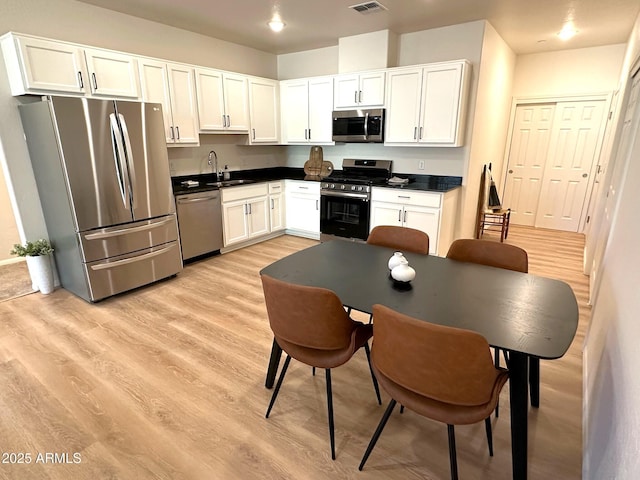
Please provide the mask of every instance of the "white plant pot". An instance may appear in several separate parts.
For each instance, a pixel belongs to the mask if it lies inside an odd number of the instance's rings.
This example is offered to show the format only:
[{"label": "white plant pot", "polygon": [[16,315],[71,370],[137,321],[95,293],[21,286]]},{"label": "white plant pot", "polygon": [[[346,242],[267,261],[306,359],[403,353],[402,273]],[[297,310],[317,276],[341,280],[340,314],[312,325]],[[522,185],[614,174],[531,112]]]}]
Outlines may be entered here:
[{"label": "white plant pot", "polygon": [[35,290],[39,289],[43,294],[49,294],[53,292],[54,288],[54,280],[53,269],[50,255],[42,255],[40,256],[28,256],[26,257],[30,274],[32,279],[32,289],[34,284],[38,287]]},{"label": "white plant pot", "polygon": [[31,279],[32,285],[32,289],[34,292],[39,290],[39,288],[36,280],[36,276],[35,269],[36,271],[35,263],[34,259],[38,257],[25,256],[27,257],[25,257],[29,274]]}]

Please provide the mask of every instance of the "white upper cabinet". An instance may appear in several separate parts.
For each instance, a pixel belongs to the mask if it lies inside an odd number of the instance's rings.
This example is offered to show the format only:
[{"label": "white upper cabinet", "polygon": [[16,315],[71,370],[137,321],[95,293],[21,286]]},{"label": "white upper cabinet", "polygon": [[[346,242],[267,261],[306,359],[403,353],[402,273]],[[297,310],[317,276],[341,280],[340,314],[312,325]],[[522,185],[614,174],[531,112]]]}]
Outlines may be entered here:
[{"label": "white upper cabinet", "polygon": [[129,55],[104,50],[92,49],[84,49],[89,79],[89,83],[92,96],[101,97],[120,97],[136,99],[140,99],[139,88],[139,80],[137,68],[137,60]]},{"label": "white upper cabinet", "polygon": [[385,71],[376,71],[374,72],[362,72],[357,74],[339,75],[334,78],[334,109],[349,108],[359,108],[380,107],[384,106],[385,96]]},{"label": "white upper cabinet", "polygon": [[282,143],[301,143],[328,144],[332,143],[332,118],[333,80],[330,76],[316,78],[286,81],[280,83],[281,93]]},{"label": "white upper cabinet", "polygon": [[140,99],[140,94],[137,61],[134,56],[100,49],[86,48],[71,43],[54,41],[23,35],[9,33],[2,37],[2,50],[9,78],[12,95],[35,94],[73,94],[98,97]]},{"label": "white upper cabinet", "polygon": [[445,146],[456,147],[464,144],[464,122],[466,114],[466,100],[470,70],[470,65],[466,60],[427,65],[417,68],[405,68],[393,69],[388,72],[388,81],[385,144],[402,144],[430,146]]},{"label": "white upper cabinet", "polygon": [[211,69],[198,69],[196,71],[196,88],[198,104],[198,115],[201,132],[247,133],[249,129],[247,79],[246,76],[223,72]]},{"label": "white upper cabinet", "polygon": [[249,140],[251,144],[264,143],[278,143],[279,139],[279,85],[277,81],[268,79],[251,77],[249,80],[249,91],[250,131]]},{"label": "white upper cabinet", "polygon": [[83,53],[81,47],[69,44],[9,34],[2,37],[2,49],[9,76],[11,92],[14,96],[31,93],[42,93],[63,92],[69,94],[83,95],[89,90]]},{"label": "white upper cabinet", "polygon": [[171,64],[149,59],[141,59],[139,63],[142,95],[142,100],[146,102],[161,103],[163,108],[166,141],[168,145],[180,145],[191,146],[199,144],[195,92],[193,80],[193,68],[183,65]]}]

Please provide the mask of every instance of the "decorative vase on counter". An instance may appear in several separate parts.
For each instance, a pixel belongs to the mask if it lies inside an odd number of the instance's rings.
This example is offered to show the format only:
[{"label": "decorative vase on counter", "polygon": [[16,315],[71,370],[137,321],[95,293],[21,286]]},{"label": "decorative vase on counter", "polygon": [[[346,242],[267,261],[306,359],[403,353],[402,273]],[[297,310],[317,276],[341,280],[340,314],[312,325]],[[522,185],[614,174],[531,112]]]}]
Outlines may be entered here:
[{"label": "decorative vase on counter", "polygon": [[394,280],[400,282],[404,282],[406,283],[411,281],[415,278],[416,274],[414,269],[408,265],[408,261],[403,258],[399,265],[395,266],[391,271],[391,275]]},{"label": "decorative vase on counter", "polygon": [[393,268],[401,264],[404,259],[406,263],[408,263],[405,258],[402,252],[396,251],[390,258],[388,262],[388,266],[389,270],[393,270]]}]

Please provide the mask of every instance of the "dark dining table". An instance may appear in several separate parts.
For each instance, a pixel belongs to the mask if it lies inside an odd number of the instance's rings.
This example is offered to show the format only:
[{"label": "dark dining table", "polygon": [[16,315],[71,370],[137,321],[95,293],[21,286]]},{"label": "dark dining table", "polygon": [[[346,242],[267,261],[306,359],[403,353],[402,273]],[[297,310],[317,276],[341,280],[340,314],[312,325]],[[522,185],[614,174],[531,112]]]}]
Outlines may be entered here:
[{"label": "dark dining table", "polygon": [[[417,276],[408,284],[399,284],[390,279],[387,263],[394,249],[347,241],[335,240],[316,245],[290,255],[262,269],[259,273],[292,283],[326,288],[335,291],[345,306],[371,314],[373,304],[380,303],[406,315],[437,324],[472,330],[483,335],[491,346],[507,350],[509,354],[510,401],[513,479],[527,479],[528,444],[529,368],[530,358],[536,386],[540,359],[552,360],[563,357],[575,336],[579,317],[576,298],[570,286],[558,280],[433,256],[403,252]],[[265,385],[272,389],[282,350],[274,339]],[[531,404],[537,407],[537,393]]]}]

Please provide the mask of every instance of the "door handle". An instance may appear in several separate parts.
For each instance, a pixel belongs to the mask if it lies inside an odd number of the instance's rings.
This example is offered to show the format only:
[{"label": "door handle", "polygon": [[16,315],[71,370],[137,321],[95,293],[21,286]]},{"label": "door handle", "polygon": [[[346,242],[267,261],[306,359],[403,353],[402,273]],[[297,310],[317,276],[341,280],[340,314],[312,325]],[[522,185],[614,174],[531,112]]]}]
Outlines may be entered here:
[{"label": "door handle", "polygon": [[308,132],[308,139],[311,140],[311,130],[309,127]]},{"label": "door handle", "polygon": [[589,177],[588,176],[588,174],[587,173],[583,173],[582,177],[585,178]]},{"label": "door handle", "polygon": [[401,222],[402,220],[402,216],[401,218],[402,212],[402,210],[397,211],[399,212],[398,218],[398,222]]},{"label": "door handle", "polygon": [[256,132],[255,128],[252,129],[253,135],[253,140],[257,139],[256,138]]},{"label": "door handle", "polygon": [[354,91],[354,103],[358,103],[358,91],[356,91],[358,90]]},{"label": "door handle", "polygon": [[271,208],[273,211],[274,207],[274,200],[272,199],[270,199],[271,203]]},{"label": "door handle", "polygon": [[319,200],[316,200],[316,210],[319,210]]},{"label": "door handle", "polygon": [[407,217],[407,212],[405,209],[404,214],[403,223],[405,223],[406,225]]},{"label": "door handle", "polygon": [[230,127],[231,125],[230,121],[230,117],[229,115],[225,116],[227,117],[227,127]]},{"label": "door handle", "polygon": [[422,139],[423,135],[423,127],[421,126],[419,130],[419,139]]},{"label": "door handle", "polygon": [[418,126],[414,127],[414,137],[413,135],[414,140],[417,140],[417,127]]},{"label": "door handle", "polygon": [[92,73],[92,77],[94,85],[94,89],[96,90],[98,89],[96,77],[95,73],[96,72]]},{"label": "door handle", "polygon": [[514,173],[513,172],[513,170],[511,169],[507,172],[510,174]]},{"label": "door handle", "polygon": [[175,127],[177,136],[177,140],[180,140],[179,126],[177,126]]},{"label": "door handle", "polygon": [[171,140],[175,140],[174,132],[174,128],[172,125],[170,128],[170,133],[171,131],[170,136]]},{"label": "door handle", "polygon": [[227,127],[226,120],[226,115],[222,115],[223,119],[222,117],[223,121],[223,128],[226,128]]},{"label": "door handle", "polygon": [[84,87],[82,76],[82,72],[80,71],[78,71],[79,86],[82,90]]},{"label": "door handle", "polygon": [[362,92],[360,89],[358,97],[358,102],[361,103],[362,103]]}]

